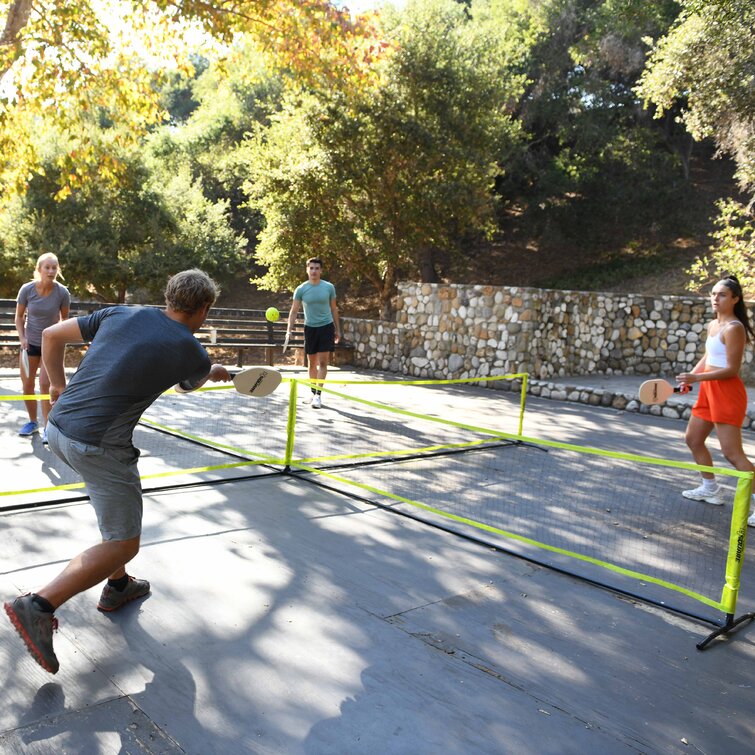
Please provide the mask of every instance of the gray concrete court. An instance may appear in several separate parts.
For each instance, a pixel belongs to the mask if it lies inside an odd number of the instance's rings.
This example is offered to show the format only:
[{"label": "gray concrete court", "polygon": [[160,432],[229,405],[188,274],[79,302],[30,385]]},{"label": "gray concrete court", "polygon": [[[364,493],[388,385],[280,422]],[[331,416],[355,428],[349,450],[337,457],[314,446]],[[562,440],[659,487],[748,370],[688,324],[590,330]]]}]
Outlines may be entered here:
[{"label": "gray concrete court", "polygon": [[[753,752],[755,623],[701,654],[694,646],[711,628],[396,515],[284,476],[160,493],[146,497],[143,547],[131,571],[152,581],[153,594],[109,617],[96,611],[97,588],[75,598],[58,611],[60,627],[55,640],[62,670],[52,677],[31,660],[3,615],[0,623],[0,753],[58,754],[161,753],[333,753],[543,753],[699,753],[728,755]],[[99,534],[87,503],[0,515],[0,593],[7,598],[40,586]],[[537,437],[686,460],[682,421],[530,398],[524,432]],[[25,464],[44,464],[43,451],[16,437],[7,412],[0,427],[5,479]],[[428,389],[425,412],[476,419],[474,391]],[[501,394],[501,413],[486,422],[508,422],[517,410],[514,394]],[[307,432],[338,417],[327,406],[308,417]],[[746,448],[755,457],[755,434],[747,433]],[[0,377],[1,392],[12,392],[7,377]]]}]

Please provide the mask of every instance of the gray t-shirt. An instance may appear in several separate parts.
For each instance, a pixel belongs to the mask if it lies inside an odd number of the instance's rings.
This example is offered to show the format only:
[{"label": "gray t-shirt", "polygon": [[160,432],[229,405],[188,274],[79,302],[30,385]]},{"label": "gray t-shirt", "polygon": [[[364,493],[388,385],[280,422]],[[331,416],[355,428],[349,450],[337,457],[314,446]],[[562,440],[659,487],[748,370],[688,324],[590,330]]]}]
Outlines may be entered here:
[{"label": "gray t-shirt", "polygon": [[103,447],[131,447],[133,430],[145,410],[166,390],[180,382],[189,389],[197,386],[210,372],[211,362],[205,350],[186,326],[168,317],[160,308],[113,306],[77,319],[83,338],[91,344],[78,369],[51,410],[49,419],[66,437],[91,445]]},{"label": "gray t-shirt", "polygon": [[55,281],[51,293],[43,297],[38,293],[34,280],[20,287],[16,302],[26,307],[25,333],[29,344],[39,347],[42,341],[42,331],[60,320],[60,314],[61,308],[70,308],[70,295],[66,287]]}]

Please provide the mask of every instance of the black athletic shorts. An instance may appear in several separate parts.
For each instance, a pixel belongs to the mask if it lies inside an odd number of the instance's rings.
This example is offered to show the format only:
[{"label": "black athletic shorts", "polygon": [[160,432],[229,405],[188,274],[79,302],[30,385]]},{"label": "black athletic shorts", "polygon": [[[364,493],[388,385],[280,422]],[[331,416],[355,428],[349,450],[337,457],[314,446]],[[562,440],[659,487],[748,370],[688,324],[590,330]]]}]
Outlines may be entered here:
[{"label": "black athletic shorts", "polygon": [[333,352],[335,349],[335,324],[332,322],[326,325],[317,327],[304,326],[305,350],[305,354],[314,354],[326,352]]},{"label": "black athletic shorts", "polygon": [[33,345],[29,343],[27,349],[27,353],[29,357],[41,357],[41,346]]}]

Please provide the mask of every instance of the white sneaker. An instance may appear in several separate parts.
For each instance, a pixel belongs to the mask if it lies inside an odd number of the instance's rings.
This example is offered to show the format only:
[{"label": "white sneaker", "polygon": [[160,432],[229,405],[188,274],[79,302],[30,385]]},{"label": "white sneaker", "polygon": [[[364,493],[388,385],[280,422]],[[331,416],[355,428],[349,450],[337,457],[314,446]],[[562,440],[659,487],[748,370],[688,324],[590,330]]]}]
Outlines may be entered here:
[{"label": "white sneaker", "polygon": [[303,399],[303,404],[307,405],[312,403],[315,394],[310,394]]},{"label": "white sneaker", "polygon": [[314,395],[311,403],[313,408],[317,408],[318,409],[322,407],[322,402],[320,394],[315,394],[317,395]]},{"label": "white sneaker", "polygon": [[747,521],[748,526],[753,527],[755,527],[755,512],[753,512],[749,517]]},{"label": "white sneaker", "polygon": [[46,426],[42,432],[42,434],[41,439],[43,444],[48,444],[47,430]]},{"label": "white sneaker", "polygon": [[698,488],[683,491],[682,494],[685,498],[692,500],[705,502],[712,505],[724,505],[724,494],[722,488],[718,485],[714,488],[707,487],[701,484]]}]

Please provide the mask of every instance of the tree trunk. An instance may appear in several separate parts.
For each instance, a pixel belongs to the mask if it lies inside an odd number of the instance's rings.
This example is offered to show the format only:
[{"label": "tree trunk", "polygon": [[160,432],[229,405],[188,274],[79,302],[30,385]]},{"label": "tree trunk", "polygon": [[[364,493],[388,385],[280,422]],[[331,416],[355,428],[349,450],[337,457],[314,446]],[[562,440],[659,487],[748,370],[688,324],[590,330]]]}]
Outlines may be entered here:
[{"label": "tree trunk", "polygon": [[0,67],[0,81],[10,69],[14,61],[18,58],[21,53],[21,48],[19,42],[19,35],[22,29],[27,25],[31,11],[32,5],[31,0],[14,0],[10,6],[6,20],[4,30],[0,39],[0,48],[15,47],[15,53],[9,58],[4,66]]},{"label": "tree trunk", "polygon": [[383,276],[382,283],[379,293],[380,299],[380,318],[384,320],[391,320],[393,315],[392,298],[395,292],[396,286],[396,270],[394,266],[389,263]]},{"label": "tree trunk", "polygon": [[694,143],[694,139],[690,134],[686,138],[686,144],[681,145],[679,151],[683,167],[685,180],[689,182],[690,174],[690,165]]},{"label": "tree trunk", "polygon": [[434,251],[433,247],[422,247],[418,253],[418,263],[421,283],[439,283],[439,278],[435,266]]}]

